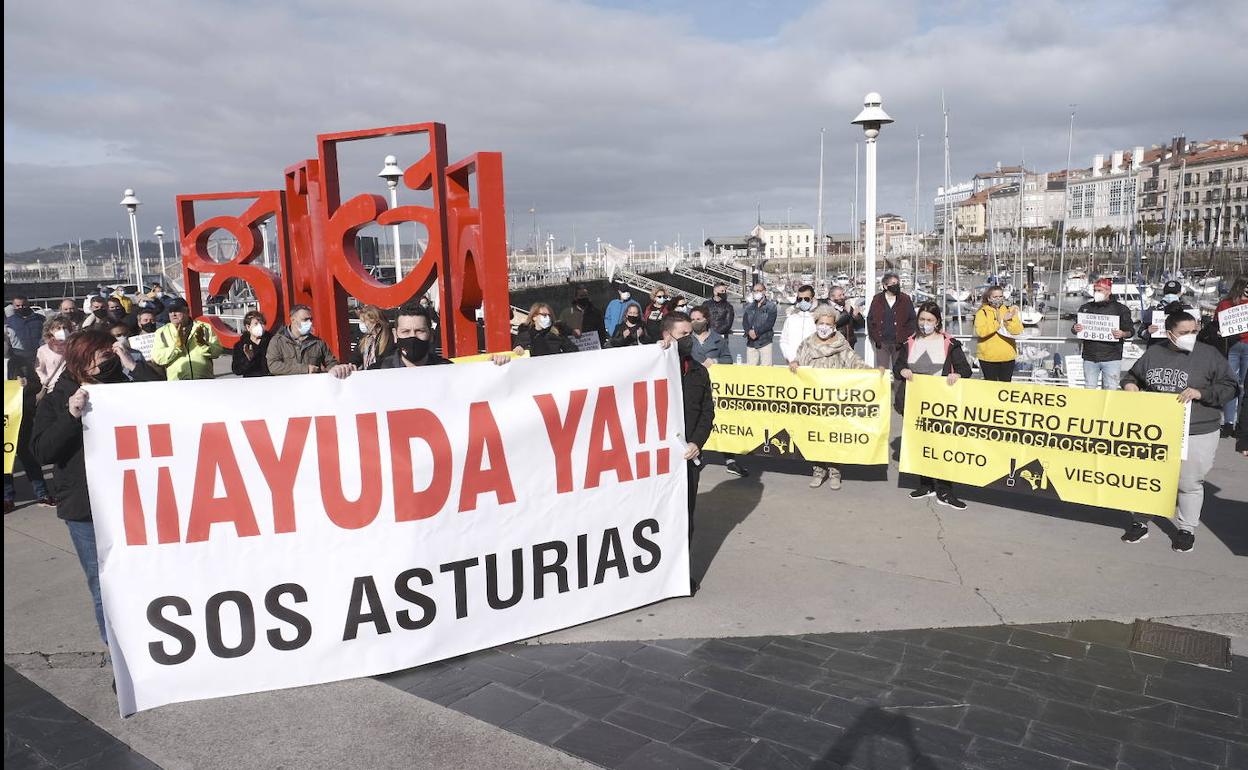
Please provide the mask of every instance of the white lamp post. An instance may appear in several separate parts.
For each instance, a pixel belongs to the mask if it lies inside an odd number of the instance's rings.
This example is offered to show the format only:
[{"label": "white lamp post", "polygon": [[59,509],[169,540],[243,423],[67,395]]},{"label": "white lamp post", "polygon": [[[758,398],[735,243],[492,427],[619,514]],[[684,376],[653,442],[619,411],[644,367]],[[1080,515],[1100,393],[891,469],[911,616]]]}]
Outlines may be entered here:
[{"label": "white lamp post", "polygon": [[144,283],[139,250],[139,244],[137,224],[137,209],[141,202],[136,196],[133,189],[126,189],[123,193],[123,198],[119,205],[125,207],[128,213],[133,245],[136,282],[140,292]]},{"label": "white lamp post", "polygon": [[154,232],[155,237],[157,238],[159,249],[161,273],[161,281],[162,287],[166,276],[166,267],[164,245],[164,232],[162,226],[157,226]]},{"label": "white lamp post", "polygon": [[268,231],[268,220],[260,222],[260,231],[262,239],[262,263],[267,268],[271,267],[269,234]]},{"label": "white lamp post", "polygon": [[[385,181],[389,189],[391,208],[397,208],[397,189],[399,181],[403,174],[397,163],[397,158],[393,155],[387,155],[384,160],[384,166],[377,176]],[[392,228],[393,255],[395,270],[395,281],[397,284],[402,277],[400,250],[399,227],[396,223]]]},{"label": "white lamp post", "polygon": [[[866,207],[865,218],[866,222],[865,247],[865,291],[869,297],[876,288],[876,141],[882,126],[894,122],[881,107],[882,101],[879,93],[871,92],[864,97],[864,108],[851,123],[862,127],[865,135],[865,203]],[[865,345],[865,361],[871,366],[875,365],[873,345]]]},{"label": "white lamp post", "polygon": [[634,255],[634,243],[631,238],[628,242],[628,246],[629,264],[631,269],[631,267]]}]

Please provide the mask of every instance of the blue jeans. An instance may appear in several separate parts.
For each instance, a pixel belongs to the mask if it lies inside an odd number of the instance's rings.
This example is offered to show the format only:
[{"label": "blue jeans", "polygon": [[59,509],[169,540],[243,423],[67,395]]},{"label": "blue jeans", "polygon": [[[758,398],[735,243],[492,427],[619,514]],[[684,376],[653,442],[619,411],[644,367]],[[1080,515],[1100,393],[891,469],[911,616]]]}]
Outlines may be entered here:
[{"label": "blue jeans", "polygon": [[1093,362],[1085,360],[1083,364],[1084,370],[1085,388],[1092,389],[1119,390],[1121,376],[1122,360],[1099,362]]},{"label": "blue jeans", "polygon": [[94,605],[95,616],[101,639],[107,644],[99,579],[95,532],[91,521],[65,521],[82,568],[85,574]]},{"label": "blue jeans", "polygon": [[[1248,370],[1248,343],[1241,340],[1233,344],[1228,351],[1228,362],[1233,376],[1238,384],[1242,387],[1245,375]],[[1224,423],[1228,425],[1234,425],[1237,421],[1239,398],[1234,398],[1224,406]]]}]

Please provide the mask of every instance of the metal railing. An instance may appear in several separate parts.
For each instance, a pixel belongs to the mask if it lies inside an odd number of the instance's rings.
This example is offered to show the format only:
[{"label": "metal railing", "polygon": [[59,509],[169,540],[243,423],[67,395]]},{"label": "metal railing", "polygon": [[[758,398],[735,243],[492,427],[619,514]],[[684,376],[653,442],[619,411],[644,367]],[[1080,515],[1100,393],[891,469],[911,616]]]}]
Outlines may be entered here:
[{"label": "metal railing", "polygon": [[744,293],[738,284],[726,281],[719,277],[686,265],[682,265],[673,269],[672,273],[712,287],[721,284],[725,284],[727,293],[739,299],[744,298]]},{"label": "metal railing", "polygon": [[616,268],[615,279],[635,288],[640,289],[648,294],[657,289],[661,289],[673,296],[686,296],[692,304],[699,305],[705,303],[709,300],[705,297],[694,295],[671,286],[622,268]]}]

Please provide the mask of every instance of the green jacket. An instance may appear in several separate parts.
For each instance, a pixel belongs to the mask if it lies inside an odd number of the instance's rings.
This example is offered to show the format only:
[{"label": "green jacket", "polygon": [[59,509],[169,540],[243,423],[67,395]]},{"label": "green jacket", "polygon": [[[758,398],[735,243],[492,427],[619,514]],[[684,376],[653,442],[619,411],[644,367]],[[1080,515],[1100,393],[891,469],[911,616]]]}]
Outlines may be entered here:
[{"label": "green jacket", "polygon": [[210,325],[201,321],[194,321],[191,326],[186,344],[181,340],[176,325],[169,323],[158,329],[151,353],[152,361],[165,367],[168,381],[214,378],[213,360],[222,354],[222,346]]}]

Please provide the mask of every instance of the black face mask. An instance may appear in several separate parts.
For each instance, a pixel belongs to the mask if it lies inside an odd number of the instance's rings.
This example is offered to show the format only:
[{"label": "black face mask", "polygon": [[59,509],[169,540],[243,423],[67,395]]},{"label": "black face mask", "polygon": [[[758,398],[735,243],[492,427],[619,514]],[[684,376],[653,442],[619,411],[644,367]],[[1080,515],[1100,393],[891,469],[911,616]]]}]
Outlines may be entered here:
[{"label": "black face mask", "polygon": [[887,286],[885,290],[895,295],[900,294],[901,288],[899,284]]},{"label": "black face mask", "polygon": [[723,293],[717,293],[714,295],[716,301],[721,301],[725,300],[727,294]]},{"label": "black face mask", "polygon": [[589,298],[577,298],[574,303],[577,307],[581,308],[585,308],[589,306],[590,302]]},{"label": "black face mask", "polygon": [[639,318],[635,316],[625,316],[625,323],[630,326],[635,326],[639,323]]},{"label": "black face mask", "polygon": [[118,357],[114,356],[110,356],[99,365],[98,372],[95,376],[96,381],[103,383],[119,383],[128,381],[124,369]]},{"label": "black face mask", "polygon": [[158,328],[158,324],[153,322],[149,323],[141,324],[139,328],[146,333],[150,333],[155,332]]},{"label": "black face mask", "polygon": [[418,363],[424,361],[428,354],[430,349],[430,341],[416,336],[398,339],[396,343],[403,356],[409,361],[413,363]]},{"label": "black face mask", "polygon": [[685,336],[676,341],[677,352],[682,359],[686,359],[691,358],[693,346],[693,340],[692,336]]},{"label": "black face mask", "polygon": [[33,309],[28,306],[16,310],[17,314],[23,317],[30,317],[33,313]]}]

